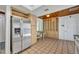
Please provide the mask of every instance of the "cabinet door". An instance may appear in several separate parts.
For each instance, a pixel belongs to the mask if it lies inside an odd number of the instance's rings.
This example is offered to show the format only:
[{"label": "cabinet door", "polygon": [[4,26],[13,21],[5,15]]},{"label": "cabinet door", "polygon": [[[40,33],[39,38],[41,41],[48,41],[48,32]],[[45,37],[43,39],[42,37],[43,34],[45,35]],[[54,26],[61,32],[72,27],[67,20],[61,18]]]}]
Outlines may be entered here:
[{"label": "cabinet door", "polygon": [[64,16],[66,17],[61,17],[59,21],[59,37],[60,39],[69,40],[73,40],[73,22],[74,24],[73,18],[72,18],[68,16]]}]

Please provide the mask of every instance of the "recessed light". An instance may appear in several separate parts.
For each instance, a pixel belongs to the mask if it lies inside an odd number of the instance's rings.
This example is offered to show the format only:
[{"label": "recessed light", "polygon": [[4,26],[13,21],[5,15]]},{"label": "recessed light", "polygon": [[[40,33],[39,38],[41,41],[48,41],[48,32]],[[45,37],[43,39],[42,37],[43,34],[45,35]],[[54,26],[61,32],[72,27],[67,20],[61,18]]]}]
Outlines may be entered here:
[{"label": "recessed light", "polygon": [[50,17],[50,15],[45,15],[48,17]]}]

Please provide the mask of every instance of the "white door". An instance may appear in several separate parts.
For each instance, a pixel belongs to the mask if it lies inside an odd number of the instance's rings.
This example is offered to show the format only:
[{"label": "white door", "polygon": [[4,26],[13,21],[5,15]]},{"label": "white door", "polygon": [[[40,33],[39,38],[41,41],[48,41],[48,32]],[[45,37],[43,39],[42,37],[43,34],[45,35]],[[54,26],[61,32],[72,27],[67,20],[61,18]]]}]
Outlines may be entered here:
[{"label": "white door", "polygon": [[64,17],[60,17],[59,20],[59,39],[65,39],[65,37],[64,30],[65,32],[64,28],[65,24],[64,26],[65,22],[64,19],[63,21]]},{"label": "white door", "polygon": [[74,22],[72,16],[66,16],[64,17],[60,17],[59,20],[59,39],[68,40],[73,40],[73,24]]},{"label": "white door", "polygon": [[66,33],[65,38],[67,40],[73,40],[74,36],[73,35],[73,27],[74,21],[72,20],[74,20],[72,16],[68,16],[66,17],[65,26],[65,32],[66,30],[65,35]]}]

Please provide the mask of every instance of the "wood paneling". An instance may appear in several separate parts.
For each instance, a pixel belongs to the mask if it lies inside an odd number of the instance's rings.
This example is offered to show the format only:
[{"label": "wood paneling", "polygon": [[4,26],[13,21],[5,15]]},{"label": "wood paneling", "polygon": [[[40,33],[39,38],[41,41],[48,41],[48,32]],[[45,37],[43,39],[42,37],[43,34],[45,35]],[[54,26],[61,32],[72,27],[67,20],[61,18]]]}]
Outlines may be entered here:
[{"label": "wood paneling", "polygon": [[46,33],[46,36],[44,37],[56,38],[58,38],[58,18],[49,18],[48,20],[47,18],[45,22],[44,20],[44,33]]},{"label": "wood paneling", "polygon": [[31,45],[35,44],[37,41],[37,36],[36,23],[37,17],[34,15],[30,15],[29,19],[31,20],[31,35],[32,33],[31,37],[32,35],[31,40]]},{"label": "wood paneling", "polygon": [[58,17],[70,15],[79,13],[79,5],[77,6],[75,6],[67,9],[61,10],[50,14],[49,13],[50,17],[46,17],[46,15],[40,17],[40,18],[45,19],[53,17]]},{"label": "wood paneling", "polygon": [[12,15],[18,16],[26,18],[30,17],[29,16],[29,14],[26,14],[21,12],[17,10],[12,9]]}]

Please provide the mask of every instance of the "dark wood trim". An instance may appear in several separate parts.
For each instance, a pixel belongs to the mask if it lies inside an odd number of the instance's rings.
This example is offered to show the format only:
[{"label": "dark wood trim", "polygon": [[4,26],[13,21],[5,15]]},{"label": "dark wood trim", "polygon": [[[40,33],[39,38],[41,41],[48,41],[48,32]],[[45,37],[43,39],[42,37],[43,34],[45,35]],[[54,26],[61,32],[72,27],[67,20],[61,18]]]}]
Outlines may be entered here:
[{"label": "dark wood trim", "polygon": [[18,16],[26,18],[28,18],[30,14],[27,14],[14,9],[12,9],[12,15]]},{"label": "dark wood trim", "polygon": [[0,14],[5,14],[5,12],[0,11]]},{"label": "dark wood trim", "polygon": [[42,16],[41,16],[38,18],[46,19],[54,17],[60,17],[70,15],[74,14],[78,14],[79,12],[79,5],[72,7],[62,10],[52,13],[48,14],[50,15],[50,17],[46,17],[46,15]]},{"label": "dark wood trim", "polygon": [[12,55],[13,51],[12,46],[13,48],[12,41],[12,17],[11,15],[10,24],[10,52]]}]

